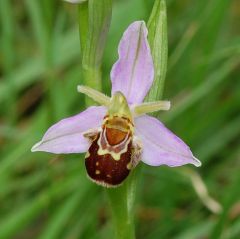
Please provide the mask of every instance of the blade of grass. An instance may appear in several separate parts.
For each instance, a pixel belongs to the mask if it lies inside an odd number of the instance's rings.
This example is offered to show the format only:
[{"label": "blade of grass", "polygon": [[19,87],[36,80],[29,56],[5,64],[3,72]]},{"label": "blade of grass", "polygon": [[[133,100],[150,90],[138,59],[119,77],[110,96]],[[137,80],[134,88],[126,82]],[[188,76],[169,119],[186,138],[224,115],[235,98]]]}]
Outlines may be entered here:
[{"label": "blade of grass", "polygon": [[205,143],[200,146],[199,147],[196,151],[196,153],[200,158],[204,160],[204,162],[207,162],[211,160],[213,155],[218,152],[222,148],[232,140],[239,135],[240,131],[239,123],[240,121],[240,116],[239,116],[235,118],[230,122],[223,128],[212,137],[205,141]]},{"label": "blade of grass", "polygon": [[47,207],[53,198],[60,198],[72,191],[75,187],[75,189],[79,188],[81,181],[81,187],[84,188],[84,175],[76,180],[76,176],[68,177],[65,181],[61,183],[57,182],[57,186],[56,184],[46,191],[41,193],[31,200],[31,202],[28,201],[24,204],[16,211],[15,209],[4,218],[4,220],[2,219],[0,223],[0,238],[9,238],[17,233],[21,229],[22,229],[41,213],[42,210]]},{"label": "blade of grass", "polygon": [[[37,57],[23,63],[23,65],[16,69],[12,74],[12,80],[15,85],[17,93],[23,89],[29,85],[41,79],[40,77],[47,72],[46,66],[42,58]],[[76,36],[76,29],[73,29],[60,38],[58,42],[56,42],[56,49],[54,57],[54,69],[61,68],[70,64],[79,57],[79,47],[78,39]],[[7,98],[9,94],[8,89],[4,83],[0,82],[0,102]],[[65,57],[58,57],[63,55]]]},{"label": "blade of grass", "polygon": [[227,60],[219,70],[210,75],[208,79],[195,89],[194,89],[192,93],[185,97],[183,101],[174,107],[174,105],[168,115],[163,118],[164,121],[168,122],[173,120],[192,106],[198,101],[200,100],[207,95],[210,95],[211,93],[217,86],[219,84],[226,79],[227,79],[227,77],[231,72],[239,63],[239,59],[237,58],[232,58],[228,60]]},{"label": "blade of grass", "polygon": [[7,88],[9,93],[7,98],[6,107],[8,109],[7,114],[8,120],[12,125],[16,119],[16,99],[17,99],[14,81],[13,82],[12,75],[12,71],[13,71],[16,60],[16,53],[14,37],[15,37],[15,22],[13,10],[10,1],[5,0],[1,0],[0,3],[1,35],[1,51],[3,55],[4,60],[2,61],[3,67],[3,71],[5,75],[5,79],[4,83]]},{"label": "blade of grass", "polygon": [[54,238],[58,239],[63,231],[68,221],[72,215],[77,209],[82,201],[84,196],[91,192],[89,190],[86,186],[80,190],[80,188],[66,199],[62,205],[58,208],[56,213],[54,213],[48,221],[46,228],[42,231],[40,237],[39,235],[39,239],[54,239]]}]

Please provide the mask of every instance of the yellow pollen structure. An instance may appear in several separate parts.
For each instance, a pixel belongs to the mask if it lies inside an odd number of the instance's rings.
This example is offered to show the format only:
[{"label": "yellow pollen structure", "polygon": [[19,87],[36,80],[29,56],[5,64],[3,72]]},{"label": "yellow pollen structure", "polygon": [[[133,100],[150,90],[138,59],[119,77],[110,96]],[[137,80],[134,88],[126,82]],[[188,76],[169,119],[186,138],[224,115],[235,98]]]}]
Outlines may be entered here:
[{"label": "yellow pollen structure", "polygon": [[95,173],[97,175],[101,173],[99,170],[96,170]]},{"label": "yellow pollen structure", "polygon": [[130,170],[132,169],[132,163],[131,162],[127,164],[127,169]]},{"label": "yellow pollen structure", "polygon": [[85,157],[86,158],[87,158],[91,155],[90,154],[87,150]]}]

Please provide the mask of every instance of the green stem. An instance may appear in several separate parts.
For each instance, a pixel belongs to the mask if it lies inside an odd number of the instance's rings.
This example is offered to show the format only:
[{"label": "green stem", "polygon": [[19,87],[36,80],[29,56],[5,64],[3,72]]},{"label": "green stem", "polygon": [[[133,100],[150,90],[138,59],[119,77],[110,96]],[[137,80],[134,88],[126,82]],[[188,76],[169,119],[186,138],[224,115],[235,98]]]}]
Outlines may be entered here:
[{"label": "green stem", "polygon": [[110,189],[106,189],[107,194],[110,202],[112,213],[115,230],[115,239],[135,239],[134,214],[136,193],[138,180],[140,175],[141,168],[140,164],[130,175],[123,185],[117,188]]},{"label": "green stem", "polygon": [[83,53],[85,46],[86,41],[87,42],[88,24],[88,2],[83,2],[85,3],[79,4],[78,11],[78,15],[79,29],[80,45],[81,55],[83,55]]},{"label": "green stem", "polygon": [[155,0],[155,1],[148,23],[149,34],[148,37],[151,50],[154,64],[154,69],[155,75],[153,84],[146,98],[147,101],[153,101],[160,100],[163,94],[164,84],[165,79],[167,70],[168,50],[167,29],[167,17],[166,0]]},{"label": "green stem", "polygon": [[[100,90],[102,89],[102,76],[101,69],[104,47],[105,49],[106,40],[110,25],[112,12],[112,0],[89,0],[89,1],[79,5],[79,26],[80,38],[82,61],[82,71],[85,85],[89,86],[95,89]],[[86,97],[86,105],[88,106],[93,104],[92,100]]]}]

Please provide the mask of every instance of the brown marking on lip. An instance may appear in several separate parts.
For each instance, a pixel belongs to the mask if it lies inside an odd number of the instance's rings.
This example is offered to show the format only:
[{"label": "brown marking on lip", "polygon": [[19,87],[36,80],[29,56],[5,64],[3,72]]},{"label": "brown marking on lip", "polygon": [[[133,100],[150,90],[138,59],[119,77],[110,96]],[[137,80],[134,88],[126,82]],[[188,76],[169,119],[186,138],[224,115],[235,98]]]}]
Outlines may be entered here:
[{"label": "brown marking on lip", "polygon": [[119,129],[109,128],[106,127],[106,136],[107,140],[110,145],[115,145],[119,144],[127,137],[128,133],[120,130]]},{"label": "brown marking on lip", "polygon": [[131,136],[132,138],[132,131],[131,126],[129,122],[130,121],[125,118],[116,116],[108,117],[110,116],[105,116],[105,120],[102,126],[102,132],[103,132],[100,137],[99,144],[103,150],[108,150],[111,152],[119,153],[121,150],[125,148],[125,141],[127,141]]},{"label": "brown marking on lip", "polygon": [[[121,154],[120,156],[120,160],[114,160],[114,158],[110,154],[98,155],[97,151],[98,153],[99,146],[97,142],[100,136],[100,132],[95,140],[94,140],[89,149],[89,152],[90,156],[85,159],[85,164],[87,172],[89,176],[92,180],[98,184],[110,187],[119,186],[128,175],[130,171],[127,167],[127,165],[131,162],[132,148],[132,141],[129,142],[127,146],[127,152]],[[96,174],[96,170],[100,170],[101,174]],[[97,167],[96,165],[97,161],[99,163]]]},{"label": "brown marking on lip", "polygon": [[[125,133],[125,138],[122,140],[120,142],[120,139],[118,144],[115,144],[116,138],[113,138],[112,136],[112,142],[111,139],[110,140],[110,142],[107,137],[107,132],[106,134],[107,129],[108,128],[104,127],[102,133],[100,134],[99,145],[101,145],[101,149],[105,150],[109,150],[109,152],[113,152],[118,153],[122,151],[122,150],[126,148],[126,144],[130,137],[131,139],[132,137],[130,130],[129,133]],[[111,137],[110,135],[109,139],[110,137]]]}]

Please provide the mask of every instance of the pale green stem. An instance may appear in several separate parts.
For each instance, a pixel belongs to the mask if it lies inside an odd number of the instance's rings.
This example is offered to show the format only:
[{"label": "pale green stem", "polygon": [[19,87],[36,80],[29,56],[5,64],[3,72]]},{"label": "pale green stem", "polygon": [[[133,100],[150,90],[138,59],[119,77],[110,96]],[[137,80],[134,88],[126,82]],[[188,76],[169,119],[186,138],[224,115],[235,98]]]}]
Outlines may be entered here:
[{"label": "pale green stem", "polygon": [[155,2],[148,23],[149,35],[148,37],[152,55],[154,63],[154,81],[152,86],[146,98],[147,101],[155,101],[161,99],[163,94],[164,85],[167,69],[168,52],[167,23],[167,17],[166,0],[155,0]]},{"label": "pale green stem", "polygon": [[[82,71],[85,85],[89,86],[95,89],[100,90],[102,89],[102,80],[101,67],[102,63],[103,53],[110,24],[112,11],[112,0],[90,0],[79,5],[79,28],[81,49],[82,63]],[[88,106],[93,104],[93,101],[87,98],[86,99],[86,105]]]},{"label": "pale green stem", "polygon": [[81,61],[82,59],[83,53],[85,46],[85,45],[87,41],[88,25],[88,2],[83,2],[85,3],[79,4],[78,10],[79,30],[80,43],[81,57]]},{"label": "pale green stem", "polygon": [[110,189],[106,189],[107,194],[109,199],[112,211],[114,227],[115,227],[115,239],[134,239],[135,237],[134,217],[135,207],[135,200],[137,187],[137,183],[140,176],[141,169],[141,165],[139,165],[138,168],[133,171],[127,179],[122,186],[116,188]]},{"label": "pale green stem", "polygon": [[[101,71],[99,66],[94,66],[88,62],[85,58],[86,58],[86,51],[90,52],[89,51],[86,47],[88,41],[89,35],[89,11],[88,2],[83,2],[85,3],[79,4],[78,11],[79,29],[80,41],[81,59],[82,69],[82,73],[84,84],[94,88],[95,87],[96,87],[101,90],[102,86],[101,77]],[[85,98],[85,102],[86,106],[89,106],[93,104],[93,101],[87,98]],[[84,66],[83,64],[84,61]]]}]

